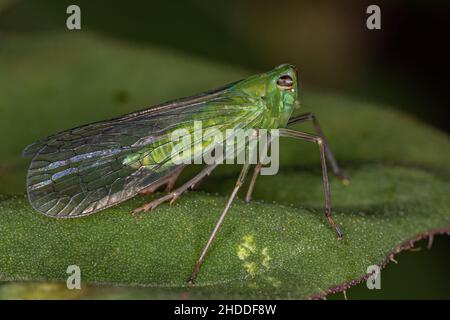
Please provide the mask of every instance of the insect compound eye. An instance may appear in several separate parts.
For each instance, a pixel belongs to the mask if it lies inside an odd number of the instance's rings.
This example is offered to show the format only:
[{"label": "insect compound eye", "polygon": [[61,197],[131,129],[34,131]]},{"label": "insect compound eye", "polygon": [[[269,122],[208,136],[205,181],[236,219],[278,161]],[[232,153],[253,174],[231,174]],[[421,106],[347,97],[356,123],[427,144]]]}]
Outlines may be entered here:
[{"label": "insect compound eye", "polygon": [[280,77],[279,77],[277,81],[277,86],[281,89],[290,89],[293,87],[294,83],[293,78],[288,75],[284,75]]}]

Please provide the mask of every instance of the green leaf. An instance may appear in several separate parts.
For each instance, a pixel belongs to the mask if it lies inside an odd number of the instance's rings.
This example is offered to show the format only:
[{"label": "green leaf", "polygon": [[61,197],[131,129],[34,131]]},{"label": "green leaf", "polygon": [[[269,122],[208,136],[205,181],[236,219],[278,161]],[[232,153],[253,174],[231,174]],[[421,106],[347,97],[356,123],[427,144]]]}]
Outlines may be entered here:
[{"label": "green leaf", "polygon": [[[130,215],[131,210],[152,197],[138,197],[121,205],[84,218],[64,220],[48,218],[32,210],[25,197],[23,193],[27,161],[19,157],[25,145],[46,134],[131,111],[140,107],[206,90],[249,75],[243,71],[151,47],[135,47],[83,32],[82,34],[3,37],[0,47],[0,111],[0,134],[2,138],[0,154],[0,192],[9,195],[0,197],[0,281],[65,281],[67,266],[75,264],[81,267],[83,283],[152,287],[145,297],[178,297],[182,294],[195,298],[303,298],[322,296],[334,290],[341,290],[364,277],[368,266],[381,265],[406,242],[437,233],[448,232],[450,225],[449,177],[450,141],[446,135],[424,125],[414,119],[383,107],[305,89],[302,103],[305,111],[316,113],[339,162],[351,176],[351,183],[346,187],[331,176],[334,217],[347,234],[343,241],[337,241],[323,214],[323,195],[319,157],[317,146],[293,141],[283,141],[280,147],[281,167],[277,176],[259,176],[252,204],[236,200],[200,271],[196,287],[186,289],[186,282],[198,255],[225,204],[226,198],[234,184],[239,168],[235,166],[222,166],[201,185],[201,191],[185,194],[171,207],[165,204],[137,219]],[[304,124],[296,127],[311,132],[310,125]]]}]

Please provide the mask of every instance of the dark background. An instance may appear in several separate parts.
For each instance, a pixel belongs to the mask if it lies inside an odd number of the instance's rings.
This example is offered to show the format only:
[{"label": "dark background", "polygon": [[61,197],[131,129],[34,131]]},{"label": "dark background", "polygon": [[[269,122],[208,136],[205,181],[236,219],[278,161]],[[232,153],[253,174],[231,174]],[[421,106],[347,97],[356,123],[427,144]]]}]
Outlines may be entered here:
[{"label": "dark background", "polygon": [[[129,42],[148,43],[231,65],[240,66],[254,72],[267,70],[281,63],[288,62],[297,66],[301,73],[302,89],[305,93],[312,87],[390,106],[408,113],[449,133],[448,109],[450,104],[449,76],[450,66],[449,60],[450,8],[448,1],[296,1],[292,0],[276,1],[138,1],[113,2],[109,1],[10,1],[0,14],[0,33],[36,33],[54,30],[65,30],[65,15],[61,15],[69,4],[78,4],[82,9],[82,30],[94,31]],[[447,273],[450,268],[450,241],[448,237],[437,237],[434,249],[402,254],[398,257],[399,265],[389,265],[383,275],[383,289],[378,292],[368,291],[364,284],[348,291],[349,298],[450,298],[450,285]],[[378,4],[381,8],[382,29],[370,31],[366,27],[366,9],[369,4]]]},{"label": "dark background", "polygon": [[[78,4],[82,9],[82,30],[100,32],[125,41],[150,43],[202,57],[259,71],[269,69],[283,62],[292,63],[300,69],[304,88],[313,86],[387,104],[408,112],[448,132],[450,128],[447,111],[450,104],[449,73],[450,68],[448,39],[450,32],[450,7],[448,1],[368,1],[354,0],[332,1],[328,0],[310,1],[240,1],[236,0],[220,1],[128,1],[124,2],[102,1],[19,1],[9,0],[11,6],[0,15],[0,31],[17,32],[39,32],[47,30],[65,30],[65,15],[61,15],[69,4]],[[379,4],[382,12],[382,30],[368,30],[365,25],[367,15],[365,10],[369,4]]]}]

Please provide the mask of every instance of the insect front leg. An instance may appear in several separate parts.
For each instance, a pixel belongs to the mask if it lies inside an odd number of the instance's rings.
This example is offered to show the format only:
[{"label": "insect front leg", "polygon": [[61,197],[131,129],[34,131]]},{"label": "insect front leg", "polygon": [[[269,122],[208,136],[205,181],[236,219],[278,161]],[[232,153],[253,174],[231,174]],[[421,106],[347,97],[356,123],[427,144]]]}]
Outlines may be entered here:
[{"label": "insect front leg", "polygon": [[209,165],[202,169],[202,171],[191,179],[182,185],[178,188],[164,196],[154,200],[149,203],[137,208],[132,212],[135,214],[139,212],[152,210],[162,203],[170,200],[171,205],[181,194],[185,192],[199,181],[210,174],[217,166],[217,164],[212,164],[214,165]]},{"label": "insect front leg", "polygon": [[196,263],[193,271],[188,281],[188,284],[191,285],[194,283],[199,270],[202,263],[207,252],[219,229],[224,219],[230,208],[232,203],[244,181],[249,169],[249,164],[245,163],[238,178],[234,188],[221,215],[213,230]]},{"label": "insect front leg", "polygon": [[321,165],[322,169],[323,185],[325,196],[325,215],[329,223],[335,231],[339,240],[342,238],[343,234],[340,228],[334,221],[332,217],[331,205],[330,194],[330,189],[328,177],[326,155],[325,149],[325,145],[324,141],[322,137],[316,136],[301,132],[289,129],[279,129],[280,136],[283,136],[311,142],[318,144],[320,152]]},{"label": "insect front leg", "polygon": [[342,172],[334,155],[322,130],[318,120],[316,116],[312,113],[306,113],[301,115],[296,116],[289,119],[288,124],[289,125],[300,123],[308,121],[312,121],[315,130],[318,136],[322,138],[325,146],[325,151],[328,159],[331,165],[333,172],[342,182],[346,186],[349,182],[349,177]]},{"label": "insect front leg", "polygon": [[260,173],[262,165],[262,163],[260,160],[255,166],[250,182],[245,198],[245,200],[248,204],[251,201],[252,197],[252,195],[256,181],[257,178]]}]

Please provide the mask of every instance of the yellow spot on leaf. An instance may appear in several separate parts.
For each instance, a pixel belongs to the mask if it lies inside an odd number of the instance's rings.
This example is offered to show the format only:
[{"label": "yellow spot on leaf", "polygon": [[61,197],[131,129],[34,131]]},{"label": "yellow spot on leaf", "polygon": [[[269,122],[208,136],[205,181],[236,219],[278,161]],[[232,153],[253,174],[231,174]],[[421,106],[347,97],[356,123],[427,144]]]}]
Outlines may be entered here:
[{"label": "yellow spot on leaf", "polygon": [[256,272],[257,268],[255,263],[253,262],[245,262],[244,265],[244,267],[249,274],[253,276],[254,274],[255,276]]},{"label": "yellow spot on leaf", "polygon": [[249,254],[248,250],[242,246],[241,245],[238,247],[238,251],[237,253],[238,257],[240,260],[244,260],[248,258]]},{"label": "yellow spot on leaf", "polygon": [[243,237],[243,241],[242,246],[249,250],[251,253],[255,252],[255,248],[254,239],[252,235],[247,235]]},{"label": "yellow spot on leaf", "polygon": [[263,257],[262,264],[265,268],[269,268],[269,263],[270,265],[271,258],[268,253],[268,249],[266,246],[264,249],[263,247],[262,253],[261,251]]}]

